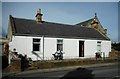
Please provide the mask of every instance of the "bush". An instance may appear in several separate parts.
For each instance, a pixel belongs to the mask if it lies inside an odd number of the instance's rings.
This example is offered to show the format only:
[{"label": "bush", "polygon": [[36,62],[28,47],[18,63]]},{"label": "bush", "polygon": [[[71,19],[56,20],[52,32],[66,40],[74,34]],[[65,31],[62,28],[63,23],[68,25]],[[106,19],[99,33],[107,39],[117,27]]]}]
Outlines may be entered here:
[{"label": "bush", "polygon": [[113,43],[112,46],[112,48],[118,51],[120,51],[120,43]]}]

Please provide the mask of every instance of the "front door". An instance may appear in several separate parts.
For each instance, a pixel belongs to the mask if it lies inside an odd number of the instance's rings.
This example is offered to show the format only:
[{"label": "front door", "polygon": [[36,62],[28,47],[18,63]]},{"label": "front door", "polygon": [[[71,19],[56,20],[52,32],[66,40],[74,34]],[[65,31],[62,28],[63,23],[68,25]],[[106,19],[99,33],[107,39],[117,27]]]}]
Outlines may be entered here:
[{"label": "front door", "polygon": [[84,57],[84,41],[79,41],[79,57]]}]

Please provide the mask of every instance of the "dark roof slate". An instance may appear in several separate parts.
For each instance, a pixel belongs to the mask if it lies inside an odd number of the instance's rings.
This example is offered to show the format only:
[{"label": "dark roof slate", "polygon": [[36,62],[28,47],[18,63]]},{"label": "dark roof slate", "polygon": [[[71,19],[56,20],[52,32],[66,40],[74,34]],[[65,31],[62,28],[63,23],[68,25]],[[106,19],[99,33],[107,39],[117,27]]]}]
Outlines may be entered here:
[{"label": "dark roof slate", "polygon": [[55,23],[49,22],[45,22],[45,20],[42,24],[38,24],[35,20],[24,19],[12,17],[13,23],[14,23],[15,33],[12,34],[16,35],[20,35],[35,36],[40,36],[53,37],[57,37],[72,38],[78,38],[93,39],[108,40],[110,39],[106,38],[97,31],[92,28],[84,27],[79,27],[75,25],[68,25]]}]

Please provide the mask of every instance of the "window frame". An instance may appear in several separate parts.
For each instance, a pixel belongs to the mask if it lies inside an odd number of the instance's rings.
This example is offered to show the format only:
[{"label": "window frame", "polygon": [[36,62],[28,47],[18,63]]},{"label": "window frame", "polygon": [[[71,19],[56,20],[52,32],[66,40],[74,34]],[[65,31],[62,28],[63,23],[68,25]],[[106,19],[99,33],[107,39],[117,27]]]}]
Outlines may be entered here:
[{"label": "window frame", "polygon": [[[63,50],[63,39],[57,39],[57,51],[61,50],[62,52]],[[59,46],[59,47],[58,48],[58,46]],[[61,47],[62,47],[62,48],[61,49]]]},{"label": "window frame", "polygon": [[[33,48],[32,51],[42,51],[40,50],[41,46],[41,39],[39,38],[33,38],[33,45],[32,43]],[[38,44],[38,49],[33,47],[36,45],[36,48]],[[35,41],[36,39],[37,41]],[[40,41],[38,41],[38,40],[39,40]]]},{"label": "window frame", "polygon": [[102,42],[101,41],[97,41],[97,52],[101,52],[101,44]]}]

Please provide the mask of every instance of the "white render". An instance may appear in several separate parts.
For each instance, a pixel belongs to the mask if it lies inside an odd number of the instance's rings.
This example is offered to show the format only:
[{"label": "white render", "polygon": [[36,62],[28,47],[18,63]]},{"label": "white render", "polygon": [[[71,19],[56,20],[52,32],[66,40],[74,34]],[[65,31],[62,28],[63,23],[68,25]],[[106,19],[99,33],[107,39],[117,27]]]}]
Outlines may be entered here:
[{"label": "white render", "polygon": [[[63,50],[64,54],[63,55],[64,59],[67,58],[79,58],[79,45],[79,41],[84,41],[84,57],[80,57],[81,58],[88,58],[95,57],[95,53],[97,52],[97,41],[101,41],[101,52],[104,52],[106,57],[108,57],[109,53],[111,50],[111,41],[103,40],[99,40],[85,39],[81,39],[65,38],[60,38],[44,37],[40,37],[24,36],[12,36],[12,40],[9,44],[9,46],[10,48],[8,49],[12,51],[15,47],[19,55],[20,54],[24,54],[22,55],[26,54],[28,58],[29,57],[30,57],[34,60],[37,60],[37,58],[33,53],[32,55],[33,46],[32,48],[33,44],[33,38],[39,38],[41,39],[40,50],[41,51],[37,52],[42,59],[44,58],[46,60],[50,59],[54,56],[51,55],[56,52],[57,48],[57,39],[62,39],[63,41]],[[39,60],[41,59],[39,58],[38,58]]]}]

